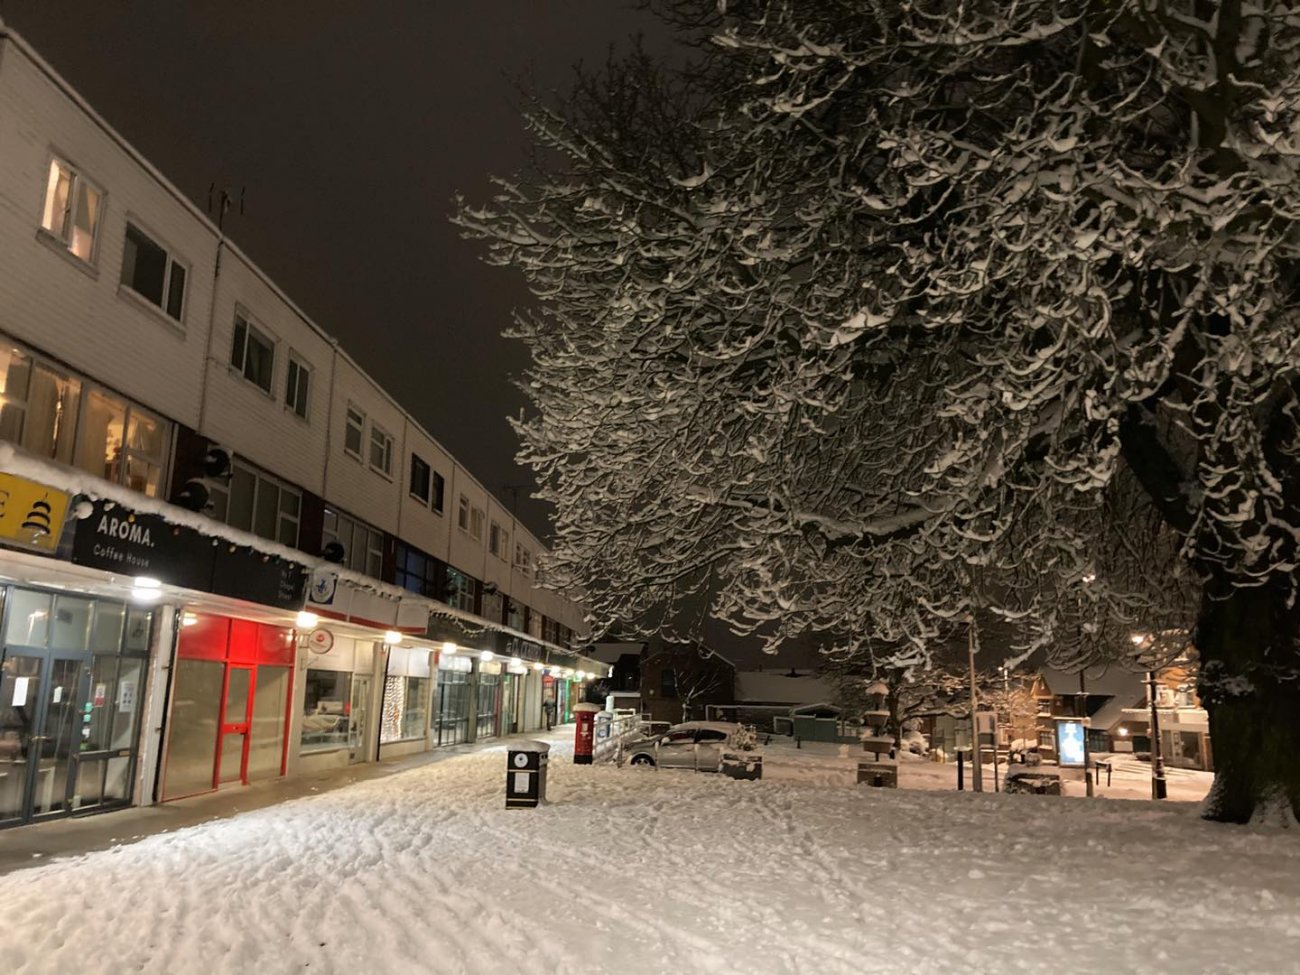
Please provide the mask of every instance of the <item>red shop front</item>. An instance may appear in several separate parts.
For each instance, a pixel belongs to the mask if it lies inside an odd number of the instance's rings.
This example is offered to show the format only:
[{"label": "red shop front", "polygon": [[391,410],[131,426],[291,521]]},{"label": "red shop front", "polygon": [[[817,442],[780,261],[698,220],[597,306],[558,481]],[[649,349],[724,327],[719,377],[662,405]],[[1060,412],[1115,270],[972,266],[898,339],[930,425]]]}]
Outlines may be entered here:
[{"label": "red shop front", "polygon": [[178,641],[168,720],[162,798],[168,800],[284,774],[296,644],[293,630],[211,614],[185,613]]}]

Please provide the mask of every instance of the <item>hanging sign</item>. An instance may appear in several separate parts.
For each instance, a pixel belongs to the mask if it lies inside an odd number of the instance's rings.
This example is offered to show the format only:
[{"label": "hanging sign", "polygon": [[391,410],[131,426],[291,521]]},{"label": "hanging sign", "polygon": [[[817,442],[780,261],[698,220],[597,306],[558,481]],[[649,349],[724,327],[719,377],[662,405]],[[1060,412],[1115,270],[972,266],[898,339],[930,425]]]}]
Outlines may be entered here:
[{"label": "hanging sign", "polygon": [[11,474],[0,473],[0,540],[10,543],[46,551],[54,551],[57,547],[70,497],[65,493]]},{"label": "hanging sign", "polygon": [[322,627],[317,627],[310,632],[307,639],[308,648],[313,652],[320,654],[328,653],[334,645],[334,636],[332,632]]}]

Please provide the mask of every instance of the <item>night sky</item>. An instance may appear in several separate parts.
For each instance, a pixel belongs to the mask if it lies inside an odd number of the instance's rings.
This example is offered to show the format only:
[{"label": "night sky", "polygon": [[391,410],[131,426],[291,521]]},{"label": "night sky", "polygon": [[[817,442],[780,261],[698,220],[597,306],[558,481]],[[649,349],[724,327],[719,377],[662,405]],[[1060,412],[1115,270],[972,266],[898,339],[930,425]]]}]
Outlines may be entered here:
[{"label": "night sky", "polygon": [[[532,484],[531,474],[513,463],[518,441],[505,420],[525,402],[509,381],[527,365],[523,344],[501,338],[513,310],[530,300],[517,272],[484,266],[481,244],[463,240],[448,220],[455,192],[480,202],[490,195],[489,175],[508,175],[523,166],[527,142],[517,107],[517,80],[529,79],[542,90],[567,89],[576,61],[597,62],[640,31],[652,47],[671,43],[656,20],[618,0],[388,0],[375,4],[304,0],[66,0],[0,0],[0,13],[116,128],[200,207],[207,208],[210,185],[246,190],[246,214],[227,214],[227,232],[321,327],[331,334],[495,495],[509,505],[508,485]],[[519,491],[519,516],[543,540],[548,536],[544,508]]]}]

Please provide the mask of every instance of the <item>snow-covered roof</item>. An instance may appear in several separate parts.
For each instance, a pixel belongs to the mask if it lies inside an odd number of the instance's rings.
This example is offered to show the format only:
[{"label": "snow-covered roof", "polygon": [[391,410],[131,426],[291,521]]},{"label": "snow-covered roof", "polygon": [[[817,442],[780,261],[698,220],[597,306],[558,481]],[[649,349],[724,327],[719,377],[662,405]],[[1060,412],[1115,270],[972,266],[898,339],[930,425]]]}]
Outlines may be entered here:
[{"label": "snow-covered roof", "polygon": [[791,676],[787,674],[768,671],[746,671],[736,673],[736,699],[738,703],[766,703],[800,705],[824,702],[834,697],[833,690],[828,683],[820,678],[810,675]]}]

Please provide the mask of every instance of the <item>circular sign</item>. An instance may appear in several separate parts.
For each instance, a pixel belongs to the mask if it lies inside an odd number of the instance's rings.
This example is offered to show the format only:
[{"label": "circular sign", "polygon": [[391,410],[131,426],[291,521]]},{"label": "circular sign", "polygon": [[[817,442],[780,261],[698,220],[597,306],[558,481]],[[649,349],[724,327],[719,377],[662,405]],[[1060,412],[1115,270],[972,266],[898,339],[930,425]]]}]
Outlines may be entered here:
[{"label": "circular sign", "polygon": [[331,631],[319,627],[312,630],[309,634],[307,639],[307,643],[310,650],[319,654],[327,653],[332,647],[334,643],[334,637]]},{"label": "circular sign", "polygon": [[520,768],[527,766],[528,762],[528,758],[526,753],[521,752],[514,755],[514,764]]}]

